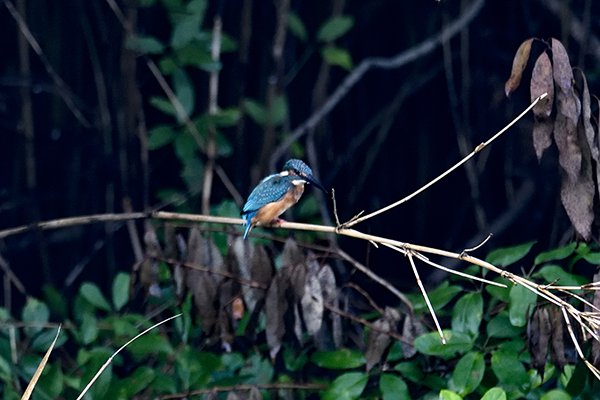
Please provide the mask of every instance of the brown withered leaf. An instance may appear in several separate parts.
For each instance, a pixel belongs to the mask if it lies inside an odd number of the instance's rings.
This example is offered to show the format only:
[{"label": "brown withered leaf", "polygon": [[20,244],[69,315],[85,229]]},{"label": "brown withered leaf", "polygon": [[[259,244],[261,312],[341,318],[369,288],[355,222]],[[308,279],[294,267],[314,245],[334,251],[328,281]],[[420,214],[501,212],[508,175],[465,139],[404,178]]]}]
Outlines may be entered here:
[{"label": "brown withered leaf", "polygon": [[[189,268],[186,274],[186,285],[192,294],[198,315],[200,316],[202,328],[207,332],[211,331],[217,320],[217,303],[216,305],[217,288],[222,278],[211,273],[191,268]],[[188,253],[186,259],[187,263],[210,269],[214,269],[217,264],[221,267],[223,260],[218,250],[212,241],[203,237],[197,227],[193,227],[190,231],[187,247]]]},{"label": "brown withered leaf", "polygon": [[266,325],[265,329],[267,342],[270,352],[271,359],[274,359],[281,348],[282,340],[286,330],[285,323],[285,314],[289,308],[289,304],[287,295],[290,288],[290,283],[291,267],[282,267],[275,275],[267,292],[265,302],[265,313]]},{"label": "brown withered leaf", "polygon": [[530,88],[531,102],[544,93],[547,93],[547,97],[539,101],[533,109],[533,112],[535,121],[533,129],[533,140],[534,146],[538,160],[540,160],[544,152],[551,144],[551,136],[553,128],[553,124],[550,118],[554,99],[554,86],[551,61],[545,51],[537,59],[533,68]]},{"label": "brown withered leaf", "polygon": [[591,227],[594,216],[592,207],[595,188],[591,177],[591,173],[587,173],[586,179],[580,179],[573,181],[565,174],[563,173],[560,194],[562,203],[573,226],[578,234],[587,241],[591,238]]},{"label": "brown withered leaf", "polygon": [[527,342],[529,350],[532,356],[531,365],[542,377],[544,371],[549,348],[550,339],[552,334],[551,330],[550,317],[546,307],[537,307],[532,314],[528,322],[527,331]]},{"label": "brown withered leaf", "polygon": [[[404,319],[402,329],[402,336],[410,343],[414,343],[415,338],[426,332],[425,328],[421,322],[411,313],[407,313]],[[405,358],[413,357],[416,353],[416,349],[411,345],[403,343],[402,348],[403,354]]]},{"label": "brown withered leaf", "polygon": [[303,263],[295,265],[290,268],[291,273],[290,274],[291,293],[295,302],[300,301],[304,294],[305,288],[305,284],[307,272],[307,265]]},{"label": "brown withered leaf", "polygon": [[[237,268],[233,269],[240,278],[266,286],[270,283],[273,272],[273,267],[270,259],[266,251],[263,246],[254,246],[248,241],[243,240],[240,236],[233,240],[232,250],[235,256]],[[254,311],[256,307],[264,298],[266,293],[264,289],[243,285],[242,292],[245,302],[249,310]]]},{"label": "brown withered leaf", "polygon": [[527,64],[530,55],[533,38],[530,38],[522,43],[519,47],[515,55],[512,66],[511,74],[509,78],[505,84],[505,93],[508,98],[512,92],[513,92],[517,89],[521,81],[523,72]]},{"label": "brown withered leaf", "polygon": [[565,48],[559,40],[552,38],[551,42],[553,65],[553,72],[554,80],[558,87],[558,89],[564,93],[568,93],[572,90],[573,80],[573,74],[568,55]]},{"label": "brown withered leaf", "polygon": [[235,280],[224,280],[220,285],[218,289],[219,304],[218,309],[218,330],[221,340],[222,346],[227,352],[231,352],[231,345],[234,339],[234,327],[237,321],[235,320],[233,306],[240,290],[239,285]]},{"label": "brown withered leaf", "polygon": [[400,313],[395,309],[390,307],[386,307],[383,316],[374,322],[372,326],[378,330],[373,329],[369,331],[367,339],[367,345],[365,353],[366,365],[366,370],[369,371],[376,365],[380,363],[384,354],[388,348],[392,341],[392,338],[384,332],[389,332],[396,331],[398,322],[400,321]]},{"label": "brown withered leaf", "polygon": [[302,251],[295,242],[292,238],[288,238],[285,243],[281,256],[281,266],[294,266],[305,262],[305,257]]},{"label": "brown withered leaf", "polygon": [[145,225],[144,241],[145,249],[145,257],[140,267],[140,282],[151,296],[159,297],[162,293],[159,284],[159,271],[157,258],[161,257],[162,253],[154,227],[148,222]]},{"label": "brown withered leaf", "polygon": [[[309,266],[305,279],[304,286],[304,292],[300,302],[302,310],[302,315],[307,332],[312,336],[316,335],[320,329],[323,321],[324,307],[324,303],[323,292],[318,275],[318,263],[312,261],[313,267]],[[315,264],[317,269],[313,268]]]},{"label": "brown withered leaf", "polygon": [[564,339],[564,322],[562,313],[558,307],[550,307],[548,309],[552,335],[551,336],[551,346],[550,357],[552,362],[561,372],[563,368],[567,363]]}]

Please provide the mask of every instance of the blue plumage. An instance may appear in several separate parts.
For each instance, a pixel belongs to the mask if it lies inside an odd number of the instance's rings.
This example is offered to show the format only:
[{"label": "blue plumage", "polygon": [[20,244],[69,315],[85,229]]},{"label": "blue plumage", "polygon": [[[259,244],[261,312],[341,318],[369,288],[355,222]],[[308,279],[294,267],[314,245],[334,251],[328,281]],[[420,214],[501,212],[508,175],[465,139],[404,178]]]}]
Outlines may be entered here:
[{"label": "blue plumage", "polygon": [[303,161],[296,159],[292,159],[285,162],[282,173],[270,175],[265,178],[254,188],[244,206],[241,213],[246,225],[243,238],[246,238],[253,226],[260,224],[268,224],[277,219],[278,216],[298,201],[304,190],[304,184],[311,183],[326,192],[324,188],[315,180],[312,170]]}]

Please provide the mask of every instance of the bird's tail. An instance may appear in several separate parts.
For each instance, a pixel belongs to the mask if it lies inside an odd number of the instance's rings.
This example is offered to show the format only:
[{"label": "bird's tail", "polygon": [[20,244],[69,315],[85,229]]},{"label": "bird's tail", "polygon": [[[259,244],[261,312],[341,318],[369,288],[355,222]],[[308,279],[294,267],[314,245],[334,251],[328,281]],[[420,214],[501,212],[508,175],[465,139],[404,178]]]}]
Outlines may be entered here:
[{"label": "bird's tail", "polygon": [[244,241],[247,237],[247,236],[252,228],[252,224],[251,222],[253,214],[246,214],[242,216],[245,221],[246,227],[245,226],[245,231],[243,237]]}]

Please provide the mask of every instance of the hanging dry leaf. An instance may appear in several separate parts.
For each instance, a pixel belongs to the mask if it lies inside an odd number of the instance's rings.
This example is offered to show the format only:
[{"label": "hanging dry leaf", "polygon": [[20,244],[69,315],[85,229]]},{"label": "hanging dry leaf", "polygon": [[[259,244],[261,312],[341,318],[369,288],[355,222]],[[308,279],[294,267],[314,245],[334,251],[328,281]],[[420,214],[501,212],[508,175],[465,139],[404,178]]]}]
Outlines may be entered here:
[{"label": "hanging dry leaf", "polygon": [[594,186],[591,177],[591,172],[585,178],[577,181],[571,181],[567,175],[563,174],[560,193],[562,203],[573,226],[577,233],[586,241],[591,238],[591,227],[594,217],[592,206],[593,206]]},{"label": "hanging dry leaf", "polygon": [[[318,276],[318,271],[311,267],[305,277],[304,292],[300,302],[302,310],[302,316],[308,333],[312,336],[316,335],[320,329],[322,324],[324,311],[323,294],[322,288]],[[311,262],[311,264],[316,264],[318,269],[318,264],[315,262]]]},{"label": "hanging dry leaf", "polygon": [[543,374],[549,349],[549,345],[552,333],[551,328],[550,319],[547,307],[537,307],[532,314],[528,322],[527,331],[527,340],[529,352],[532,356],[531,365],[542,377]]},{"label": "hanging dry leaf", "polygon": [[[217,293],[217,287],[222,277],[215,278],[214,274],[191,268],[187,271],[186,278],[186,284],[193,297],[197,312],[200,317],[202,327],[206,332],[210,332],[214,326],[217,319],[216,299]],[[222,257],[214,244],[208,239],[202,237],[199,228],[195,227],[190,230],[187,248],[188,250],[187,263],[194,265],[198,265],[204,268],[214,268],[215,263],[223,264]]]},{"label": "hanging dry leaf", "polygon": [[376,365],[381,361],[384,353],[385,353],[392,341],[392,338],[384,332],[396,331],[397,325],[400,320],[400,314],[396,309],[389,307],[385,308],[384,315],[374,322],[373,325],[374,329],[369,332],[367,339],[367,347],[365,352],[366,366],[367,371],[371,370]]},{"label": "hanging dry leaf", "polygon": [[562,313],[558,307],[550,307],[548,309],[552,335],[551,336],[551,350],[550,354],[552,363],[560,370],[562,371],[563,367],[567,364],[564,339],[564,322]]},{"label": "hanging dry leaf", "polygon": [[527,64],[530,55],[531,47],[533,41],[532,37],[522,43],[519,47],[517,51],[513,60],[511,74],[509,78],[505,84],[505,93],[508,98],[512,92],[513,92],[517,89],[521,81],[523,72]]},{"label": "hanging dry leaf", "polygon": [[267,292],[265,302],[265,313],[266,325],[265,330],[267,342],[270,352],[271,359],[274,359],[278,353],[281,347],[281,341],[286,331],[285,324],[285,314],[288,310],[289,304],[287,296],[290,286],[290,267],[282,267],[275,275]]},{"label": "hanging dry leaf", "polygon": [[537,59],[533,69],[530,87],[531,101],[533,101],[545,92],[548,96],[537,103],[533,110],[535,121],[533,129],[533,140],[534,146],[538,160],[540,160],[544,152],[551,144],[551,136],[553,128],[553,124],[550,118],[554,97],[554,86],[551,61],[545,51]]},{"label": "hanging dry leaf", "polygon": [[162,253],[154,227],[148,222],[145,225],[144,241],[145,247],[145,257],[140,268],[140,282],[151,296],[159,297],[162,293],[159,284],[159,270],[157,258],[161,257]]},{"label": "hanging dry leaf", "polygon": [[288,238],[285,243],[281,256],[281,266],[293,266],[305,262],[305,257],[302,251],[295,242],[292,238]]},{"label": "hanging dry leaf", "polygon": [[[273,272],[273,266],[264,246],[254,246],[248,241],[243,240],[240,236],[233,240],[232,248],[237,264],[236,273],[242,278],[262,285],[266,288],[271,280]],[[245,285],[241,287],[244,300],[249,310],[254,311],[257,304],[261,303],[265,296],[265,289]]]},{"label": "hanging dry leaf", "polygon": [[402,335],[409,344],[403,342],[402,348],[403,354],[405,358],[413,357],[416,353],[416,349],[410,344],[415,343],[414,342],[415,338],[426,332],[425,328],[421,322],[410,312],[405,315],[403,323],[402,330]]},{"label": "hanging dry leaf", "polygon": [[221,341],[222,347],[225,351],[230,352],[234,338],[234,334],[233,332],[236,322],[233,309],[236,299],[239,299],[239,284],[233,280],[224,280],[220,285],[218,289],[219,304],[218,309],[218,330]]}]

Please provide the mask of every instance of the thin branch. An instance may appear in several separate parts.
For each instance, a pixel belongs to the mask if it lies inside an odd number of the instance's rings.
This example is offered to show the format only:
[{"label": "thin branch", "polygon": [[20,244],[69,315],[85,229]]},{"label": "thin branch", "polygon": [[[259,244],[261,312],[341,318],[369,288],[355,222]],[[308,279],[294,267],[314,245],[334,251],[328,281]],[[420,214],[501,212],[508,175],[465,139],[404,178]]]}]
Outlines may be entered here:
[{"label": "thin branch", "polygon": [[155,328],[169,321],[182,315],[183,314],[177,314],[159,322],[153,325],[147,329],[137,335],[128,341],[113,353],[101,367],[90,381],[76,399],[81,400],[102,373],[110,364],[114,358],[119,353],[135,340],[144,335]]},{"label": "thin branch", "polygon": [[365,59],[351,72],[330,96],[319,109],[315,110],[311,116],[291,133],[275,150],[270,159],[270,170],[275,170],[278,162],[291,145],[312,129],[326,116],[332,111],[335,106],[339,103],[355,84],[359,82],[368,71],[372,68],[392,69],[399,68],[432,52],[443,42],[449,40],[471,22],[483,7],[485,0],[475,0],[467,10],[458,18],[435,35],[412,47],[390,58],[384,58],[378,57]]},{"label": "thin branch", "polygon": [[419,274],[413,259],[413,254],[410,252],[406,252],[416,280],[418,286],[422,294],[435,325],[441,340],[442,344],[446,344],[447,342],[440,324],[435,313],[435,311],[430,301]]},{"label": "thin branch", "polygon": [[45,354],[35,371],[21,399],[22,400],[28,400],[31,396],[40,377],[56,344],[60,334],[61,326],[59,325],[54,339]]},{"label": "thin branch", "polygon": [[529,106],[507,125],[489,139],[475,147],[473,151],[457,163],[434,179],[429,182],[411,194],[387,206],[356,219],[343,224],[342,225],[341,229],[348,228],[387,211],[400,205],[410,200],[440,181],[460,167],[494,141],[511,127],[534,107],[540,100],[544,99],[548,94],[544,93],[534,100]]}]

